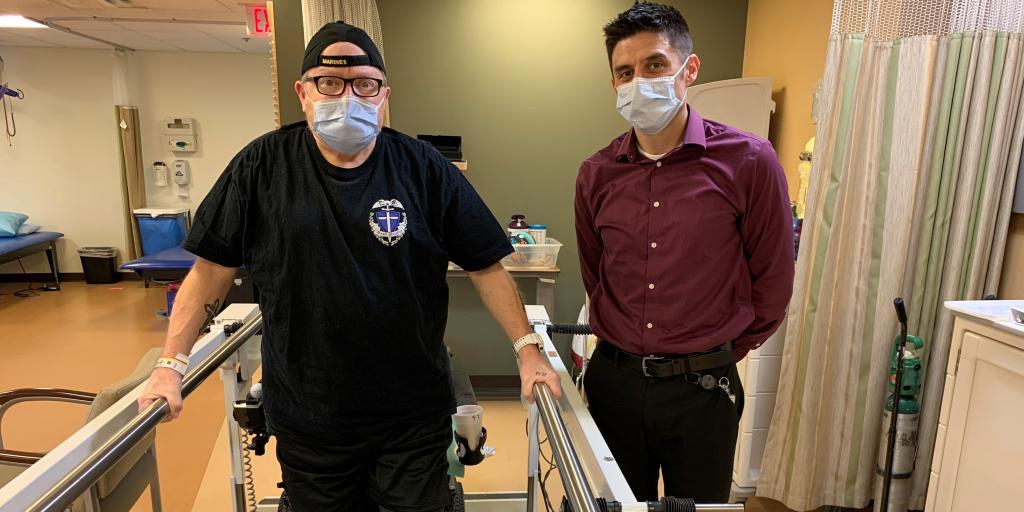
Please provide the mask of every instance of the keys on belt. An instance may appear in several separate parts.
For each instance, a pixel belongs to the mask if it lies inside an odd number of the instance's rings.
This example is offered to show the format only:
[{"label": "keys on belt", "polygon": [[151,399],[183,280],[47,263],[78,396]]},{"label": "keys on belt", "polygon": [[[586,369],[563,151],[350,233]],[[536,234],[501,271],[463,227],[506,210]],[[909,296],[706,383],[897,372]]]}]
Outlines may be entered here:
[{"label": "keys on belt", "polygon": [[[686,382],[696,385],[707,391],[711,391],[717,388],[724,392],[734,404],[736,401],[736,395],[731,391],[730,384],[730,380],[724,376],[717,378],[711,374],[689,373],[681,374]],[[654,356],[642,357],[641,364],[641,368],[645,377],[654,378],[658,377],[650,373],[648,369],[648,362],[661,363],[670,362],[670,359]]]},{"label": "keys on belt", "polygon": [[707,391],[712,391],[717,388],[723,391],[734,404],[737,397],[732,393],[729,379],[725,376],[719,377],[699,372],[703,370],[719,367],[734,362],[734,356],[732,350],[732,344],[728,343],[710,352],[677,358],[670,358],[658,356],[636,356],[622,350],[606,340],[601,340],[598,349],[603,351],[620,365],[624,365],[639,370],[646,378],[663,378],[673,376],[682,376],[685,381],[698,386]]}]

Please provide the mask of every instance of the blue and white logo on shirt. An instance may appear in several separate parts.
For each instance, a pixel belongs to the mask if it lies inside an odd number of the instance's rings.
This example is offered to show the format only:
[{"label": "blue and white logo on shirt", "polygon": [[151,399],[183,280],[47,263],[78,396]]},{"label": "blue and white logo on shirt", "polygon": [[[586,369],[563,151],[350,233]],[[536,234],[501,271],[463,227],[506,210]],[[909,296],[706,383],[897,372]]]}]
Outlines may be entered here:
[{"label": "blue and white logo on shirt", "polygon": [[378,240],[386,246],[394,246],[400,241],[406,232],[407,224],[407,218],[405,210],[401,202],[396,199],[387,200],[381,199],[374,204],[370,212],[369,223],[371,230]]}]

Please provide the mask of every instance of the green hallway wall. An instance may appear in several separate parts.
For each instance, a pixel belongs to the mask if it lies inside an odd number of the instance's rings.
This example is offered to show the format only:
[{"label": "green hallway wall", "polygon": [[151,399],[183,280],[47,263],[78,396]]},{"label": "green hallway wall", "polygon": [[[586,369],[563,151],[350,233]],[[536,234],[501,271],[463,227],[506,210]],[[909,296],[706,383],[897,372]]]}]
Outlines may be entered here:
[{"label": "green hallway wall", "polygon": [[[524,213],[530,222],[548,224],[548,235],[565,243],[558,260],[562,271],[556,287],[555,322],[574,322],[584,298],[574,237],[573,202],[575,179],[579,163],[628,128],[615,109],[601,27],[633,2],[627,1],[561,0],[430,0],[378,0],[389,80],[392,87],[391,126],[407,134],[461,134],[465,157],[469,163],[468,178],[504,226],[512,213]],[[497,324],[492,320],[467,279],[452,279],[447,336],[458,367],[474,375],[510,375],[518,373],[508,343]],[[698,82],[737,78],[742,75],[747,0],[725,0],[717,2],[671,1],[687,17],[703,66]],[[533,302],[534,287],[529,281],[519,281],[526,303]],[[289,96],[291,83],[282,72],[282,98]],[[562,356],[567,356],[568,341],[562,336],[556,340]],[[278,37],[282,35],[281,1],[276,3]],[[279,65],[292,66],[301,53],[293,59],[280,58]],[[284,16],[294,25],[294,13],[285,8]]]}]

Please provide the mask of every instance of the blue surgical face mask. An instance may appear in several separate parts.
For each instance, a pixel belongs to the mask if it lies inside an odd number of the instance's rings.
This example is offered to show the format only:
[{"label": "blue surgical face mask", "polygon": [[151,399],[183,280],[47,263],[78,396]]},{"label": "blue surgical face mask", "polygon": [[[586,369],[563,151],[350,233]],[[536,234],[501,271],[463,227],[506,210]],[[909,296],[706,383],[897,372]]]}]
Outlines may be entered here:
[{"label": "blue surgical face mask", "polygon": [[372,142],[379,132],[378,116],[379,106],[356,96],[344,96],[339,99],[320,100],[314,103],[314,116],[313,129],[323,143],[342,154],[349,155],[357,154]]},{"label": "blue surgical face mask", "polygon": [[616,88],[617,94],[616,109],[634,128],[648,135],[654,135],[662,131],[674,117],[685,102],[685,91],[682,99],[677,97],[675,87],[676,79],[686,68],[690,58],[689,55],[681,67],[674,75],[655,78],[634,77],[631,81]]}]

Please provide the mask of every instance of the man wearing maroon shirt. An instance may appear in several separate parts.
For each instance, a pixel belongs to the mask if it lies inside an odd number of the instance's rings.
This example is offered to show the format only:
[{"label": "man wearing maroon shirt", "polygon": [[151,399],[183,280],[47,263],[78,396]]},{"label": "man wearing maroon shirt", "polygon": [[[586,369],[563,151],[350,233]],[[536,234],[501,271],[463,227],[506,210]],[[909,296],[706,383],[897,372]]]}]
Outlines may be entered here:
[{"label": "man wearing maroon shirt", "polygon": [[743,407],[743,391],[734,363],[762,344],[781,324],[791,295],[794,267],[792,224],[785,174],[769,141],[703,118],[685,104],[686,88],[695,81],[700,67],[685,20],[674,7],[639,2],[604,27],[617,109],[633,127],[582,163],[578,175],[575,207],[577,236],[583,281],[590,299],[590,322],[600,341],[585,375],[585,389],[592,414],[638,500],[657,500],[659,471],[663,474],[666,495],[693,498],[699,502],[723,502],[728,500],[739,417]]}]

